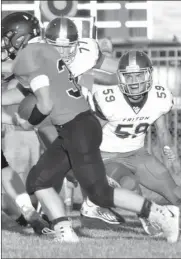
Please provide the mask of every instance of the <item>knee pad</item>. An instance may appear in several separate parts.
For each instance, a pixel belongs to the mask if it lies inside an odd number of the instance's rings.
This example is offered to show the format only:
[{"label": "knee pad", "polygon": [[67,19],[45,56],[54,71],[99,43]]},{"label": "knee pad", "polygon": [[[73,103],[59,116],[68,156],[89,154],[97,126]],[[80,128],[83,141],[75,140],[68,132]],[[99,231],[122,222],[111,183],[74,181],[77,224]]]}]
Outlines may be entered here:
[{"label": "knee pad", "polygon": [[114,188],[109,185],[108,183],[104,183],[100,182],[101,183],[96,182],[96,184],[92,185],[86,190],[88,194],[89,199],[98,206],[107,208],[111,207],[115,207],[114,204],[113,198]]}]

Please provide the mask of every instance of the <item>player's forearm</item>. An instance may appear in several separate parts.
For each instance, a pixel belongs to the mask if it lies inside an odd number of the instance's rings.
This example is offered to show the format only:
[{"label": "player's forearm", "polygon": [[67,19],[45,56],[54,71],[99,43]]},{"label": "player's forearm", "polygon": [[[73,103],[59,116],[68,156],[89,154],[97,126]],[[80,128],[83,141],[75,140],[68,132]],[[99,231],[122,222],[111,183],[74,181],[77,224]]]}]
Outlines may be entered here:
[{"label": "player's forearm", "polygon": [[163,151],[163,154],[170,154],[170,157],[174,157],[174,147],[171,135],[167,127],[166,121],[166,117],[167,116],[163,115],[155,122],[155,124],[160,145]]},{"label": "player's forearm", "polygon": [[18,104],[24,99],[24,95],[16,88],[2,92],[2,105],[5,106],[9,105]]},{"label": "player's forearm", "polygon": [[93,69],[89,72],[94,78],[94,84],[103,85],[103,86],[106,85],[104,86],[113,85],[117,85],[118,83],[118,82],[116,74],[111,74],[101,70],[97,69]]},{"label": "player's forearm", "polygon": [[13,121],[12,116],[11,116],[4,111],[2,111],[2,119],[1,117],[2,121],[0,121],[4,124],[13,124]]},{"label": "player's forearm", "polygon": [[158,134],[159,141],[162,151],[162,156],[164,156],[168,158],[170,160],[174,161],[176,158],[176,153],[172,138],[170,132],[166,129],[165,128],[162,132],[162,134]]},{"label": "player's forearm", "polygon": [[161,133],[160,131],[159,134],[157,133],[158,138],[162,149],[166,146],[173,147],[173,143],[172,138],[170,132],[166,129],[162,129]]},{"label": "player's forearm", "polygon": [[106,72],[112,73],[116,73],[116,72],[118,68],[119,59],[117,59],[111,56],[106,55],[102,53],[101,54],[97,63],[94,67],[94,68],[99,69]]},{"label": "player's forearm", "polygon": [[13,60],[12,62],[12,60],[8,60],[6,61],[1,63],[2,68],[1,66],[1,72],[4,73],[12,73]]}]

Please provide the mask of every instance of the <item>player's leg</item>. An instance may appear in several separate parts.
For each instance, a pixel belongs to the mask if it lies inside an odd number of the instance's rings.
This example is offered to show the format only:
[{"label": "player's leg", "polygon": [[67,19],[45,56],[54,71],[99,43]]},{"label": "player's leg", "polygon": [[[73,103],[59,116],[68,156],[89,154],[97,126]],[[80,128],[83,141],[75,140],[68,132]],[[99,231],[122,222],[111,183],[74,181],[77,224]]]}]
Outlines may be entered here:
[{"label": "player's leg", "polygon": [[[100,153],[99,146],[102,140],[102,129],[97,119],[92,115],[88,113],[83,113],[77,116],[73,122],[68,123],[62,127],[58,127],[59,134],[64,137],[64,146],[68,151],[74,173],[77,179],[89,197],[91,201],[102,207],[117,207],[137,213],[142,217],[148,218],[159,224],[163,230],[166,237],[169,242],[175,242],[178,240],[179,232],[179,209],[174,206],[169,208],[157,205],[145,199],[141,196],[129,190],[121,188],[112,188],[108,183],[103,162]],[[170,212],[171,208],[173,212]]]},{"label": "player's leg", "polygon": [[74,175],[72,170],[70,170],[67,174],[65,179],[64,180],[63,186],[64,190],[64,202],[67,213],[70,213],[73,209],[73,203],[74,191],[78,184],[78,183]]},{"label": "player's leg", "polygon": [[[139,186],[138,182],[136,178],[129,169],[122,164],[106,159],[104,163],[109,184],[114,187],[120,187],[137,192],[137,193],[141,194],[141,190]],[[124,223],[125,221],[123,217],[117,213],[116,213],[112,210],[99,207],[89,200],[89,198],[85,197],[81,209],[81,214],[83,217],[90,218],[97,218],[110,224],[117,224]],[[104,159],[104,154],[102,153],[103,161]]]},{"label": "player's leg", "polygon": [[61,241],[70,242],[78,242],[78,237],[72,229],[71,223],[66,216],[64,204],[61,198],[58,194],[53,187],[56,184],[60,186],[62,185],[64,177],[70,168],[70,164],[67,155],[62,146],[62,140],[58,137],[42,155],[36,165],[32,169],[29,174],[27,178],[27,190],[29,194],[34,193],[38,199],[41,204],[42,208],[44,212],[48,217],[51,222],[52,227],[53,231],[46,232],[46,228],[42,233],[54,233],[57,239]]},{"label": "player's leg", "polygon": [[[46,119],[46,121],[42,122],[39,128],[38,129],[37,134],[44,150],[48,148],[53,142],[57,137],[58,135],[56,128],[51,124],[50,119]],[[72,199],[74,191],[74,182],[76,182],[76,180],[73,175],[73,174],[74,173],[68,173],[72,171],[71,170],[67,173],[66,177],[61,185],[56,183],[56,184],[54,187],[58,194],[62,188],[62,184],[64,189],[64,194],[65,198],[64,199],[64,203],[66,207],[66,211],[69,213],[72,209]],[[71,174],[72,174],[72,178],[71,175]],[[66,178],[68,177],[69,179]],[[70,178],[69,176],[70,174]]]},{"label": "player's leg", "polygon": [[[3,140],[4,152],[5,156],[9,163],[12,170],[9,170],[3,173],[2,178],[3,184],[6,191],[9,195],[15,202],[20,209],[22,214],[25,218],[30,224],[36,221],[41,225],[45,224],[45,223],[36,211],[32,204],[30,197],[27,193],[24,183],[26,179],[26,171],[31,167],[33,158],[36,155],[39,144],[37,139],[31,138],[31,146],[26,138],[28,133],[30,134],[32,132],[16,131],[15,130],[6,134]],[[33,150],[31,153],[31,147],[33,144]],[[38,154],[36,158],[38,160]],[[33,152],[33,156],[32,155]]]},{"label": "player's leg", "polygon": [[14,220],[21,226],[27,226],[28,222],[27,221],[21,213],[21,212],[17,206],[11,198],[7,193],[3,192],[1,195],[1,208],[4,213],[8,216]]},{"label": "player's leg", "polygon": [[[168,193],[167,188],[168,190],[168,184],[164,185],[167,187],[161,186],[160,185],[157,177],[154,181],[148,177],[148,171],[147,167],[143,166],[148,159],[148,163],[150,163],[151,162],[150,157],[151,157],[148,153],[143,147],[142,149],[125,154],[117,153],[110,153],[112,154],[106,153],[104,154],[106,161],[109,157],[111,161],[118,161],[123,164],[127,167],[131,169],[134,173],[139,183],[143,185],[147,188],[156,192],[162,195],[161,193],[163,189]],[[159,236],[162,232],[156,225],[152,225],[147,219],[143,219],[139,217],[139,218],[146,233],[153,236]],[[155,161],[150,164],[151,171],[152,170],[156,168],[156,166],[157,162]],[[171,177],[171,183],[173,183],[173,179]],[[163,170],[162,170],[158,172],[163,172]],[[153,175],[151,175],[151,178],[153,178]],[[157,187],[157,192],[156,189],[156,185]],[[142,169],[144,168],[145,170]]]},{"label": "player's leg", "polygon": [[145,149],[142,149],[138,151],[136,156],[137,158],[137,169],[136,174],[138,177],[141,184],[147,188],[161,195],[162,196],[172,204],[181,207],[181,187],[176,185],[175,181],[173,179],[168,170],[154,155],[150,155]]},{"label": "player's leg", "polygon": [[1,175],[2,183],[2,190],[1,203],[2,201],[1,207],[4,212],[19,224],[23,226],[27,226],[27,222],[24,217],[21,213],[20,209],[17,206],[11,197],[7,194],[3,185],[4,179],[3,175],[9,175],[13,174],[13,170],[10,168],[2,151],[1,152],[1,171],[2,177]]}]

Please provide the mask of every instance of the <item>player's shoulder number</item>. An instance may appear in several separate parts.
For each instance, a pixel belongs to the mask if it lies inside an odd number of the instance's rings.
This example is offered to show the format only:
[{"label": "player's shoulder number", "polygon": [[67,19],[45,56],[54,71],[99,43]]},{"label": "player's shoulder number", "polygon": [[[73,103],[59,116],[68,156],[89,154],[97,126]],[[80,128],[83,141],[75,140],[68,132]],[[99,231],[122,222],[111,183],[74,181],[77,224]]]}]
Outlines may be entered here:
[{"label": "player's shoulder number", "polygon": [[167,94],[165,92],[165,88],[161,86],[157,85],[155,86],[156,92],[156,94],[158,98],[164,98],[164,100],[167,96]]},{"label": "player's shoulder number", "polygon": [[102,91],[102,92],[105,97],[105,101],[108,102],[112,102],[116,100],[114,93],[114,90],[112,88],[108,88]]},{"label": "player's shoulder number", "polygon": [[90,52],[89,45],[88,47],[88,42],[84,41],[78,41],[78,50],[80,53],[89,52]]}]

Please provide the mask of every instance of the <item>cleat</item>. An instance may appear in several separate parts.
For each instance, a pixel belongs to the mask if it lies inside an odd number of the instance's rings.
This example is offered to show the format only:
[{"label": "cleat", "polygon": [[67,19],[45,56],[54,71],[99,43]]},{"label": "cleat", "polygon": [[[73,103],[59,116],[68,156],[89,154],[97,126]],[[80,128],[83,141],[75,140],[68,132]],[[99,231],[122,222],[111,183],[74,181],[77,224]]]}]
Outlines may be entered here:
[{"label": "cleat", "polygon": [[44,228],[48,228],[49,227],[49,223],[42,218],[37,212],[34,208],[31,208],[23,206],[21,210],[22,210],[22,213],[24,217],[33,229],[35,233],[39,235],[43,234],[43,232],[42,232]]},{"label": "cleat", "polygon": [[79,242],[79,238],[75,232],[72,227],[72,222],[70,220],[66,220],[64,221],[59,222],[54,226],[54,230],[52,230],[48,228],[43,229],[43,234],[49,234],[54,236],[54,240],[57,242],[59,242],[64,243],[62,242],[71,243],[75,243]]},{"label": "cleat", "polygon": [[159,226],[159,225],[154,223],[154,222],[149,221],[148,219],[139,217],[139,219],[141,223],[143,228],[147,235],[154,237],[159,237],[163,235],[163,231],[162,230]]},{"label": "cleat", "polygon": [[124,217],[123,219],[122,216],[115,212],[109,209],[103,208],[96,205],[91,202],[91,204],[90,205],[90,201],[88,205],[87,199],[86,201],[83,202],[80,212],[81,216],[89,218],[93,218],[101,220],[109,224],[118,225],[124,223],[125,223]]},{"label": "cleat", "polygon": [[179,220],[180,212],[178,207],[172,205],[164,206],[158,206],[153,204],[154,207],[155,205],[155,209],[152,209],[149,216],[149,220],[155,224],[158,224],[159,226],[162,230],[164,235],[169,243],[174,243],[178,241],[179,235]]}]

